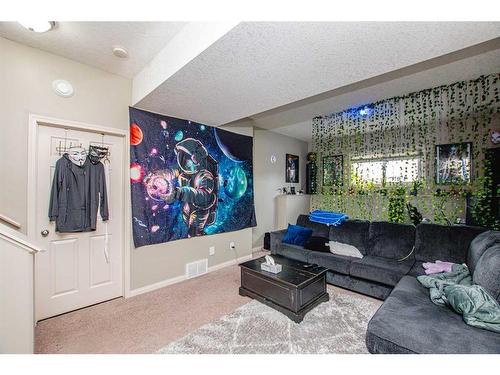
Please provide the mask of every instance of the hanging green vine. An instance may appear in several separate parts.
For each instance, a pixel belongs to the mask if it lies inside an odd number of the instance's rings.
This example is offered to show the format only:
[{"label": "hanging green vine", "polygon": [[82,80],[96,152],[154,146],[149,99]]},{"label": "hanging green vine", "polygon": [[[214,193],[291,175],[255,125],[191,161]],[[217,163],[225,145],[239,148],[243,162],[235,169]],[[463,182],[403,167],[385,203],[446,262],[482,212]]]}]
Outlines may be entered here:
[{"label": "hanging green vine", "polygon": [[401,223],[405,223],[406,213],[406,190],[404,186],[398,186],[391,189],[388,208],[388,218],[390,222]]},{"label": "hanging green vine", "polygon": [[[406,208],[411,207],[428,220],[444,224],[462,222],[465,218],[466,196],[471,200],[471,215],[477,223],[490,228],[499,228],[500,222],[492,211],[491,198],[500,193],[492,191],[491,181],[485,160],[485,150],[488,146],[488,136],[493,123],[500,123],[500,72],[476,79],[433,88],[385,100],[367,105],[365,115],[361,116],[359,108],[313,119],[312,136],[312,148],[320,157],[331,155],[343,155],[344,164],[343,168],[344,184],[333,189],[322,186],[322,168],[318,174],[318,189],[321,193],[312,197],[312,208],[332,210],[346,212],[350,217],[374,220],[388,220],[396,222],[411,222]],[[472,142],[471,182],[463,185],[437,185],[435,181],[436,171],[436,145]],[[379,184],[370,182],[360,166],[359,160],[383,160],[388,157],[419,158],[419,178],[412,183],[405,184],[391,183],[384,178]],[[406,177],[415,172],[410,162],[401,164],[401,175]]]},{"label": "hanging green vine", "polygon": [[485,160],[484,176],[479,179],[478,183],[479,187],[475,192],[472,198],[472,213],[474,220],[482,226],[489,227],[496,230],[500,230],[500,219],[493,210],[492,200],[500,196],[500,188],[496,191],[493,190],[492,170],[492,156],[487,154]]}]

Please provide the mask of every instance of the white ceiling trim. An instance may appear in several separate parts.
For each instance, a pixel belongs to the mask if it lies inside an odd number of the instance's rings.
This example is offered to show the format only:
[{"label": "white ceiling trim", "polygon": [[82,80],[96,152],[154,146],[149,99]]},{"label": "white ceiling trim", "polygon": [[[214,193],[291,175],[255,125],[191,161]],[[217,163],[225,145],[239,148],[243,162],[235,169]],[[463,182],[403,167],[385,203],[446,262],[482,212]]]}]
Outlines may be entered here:
[{"label": "white ceiling trim", "polygon": [[184,26],[181,30],[133,79],[132,90],[132,104],[136,104],[149,94],[157,87],[173,75],[216,41],[236,26],[239,22],[191,22]]}]

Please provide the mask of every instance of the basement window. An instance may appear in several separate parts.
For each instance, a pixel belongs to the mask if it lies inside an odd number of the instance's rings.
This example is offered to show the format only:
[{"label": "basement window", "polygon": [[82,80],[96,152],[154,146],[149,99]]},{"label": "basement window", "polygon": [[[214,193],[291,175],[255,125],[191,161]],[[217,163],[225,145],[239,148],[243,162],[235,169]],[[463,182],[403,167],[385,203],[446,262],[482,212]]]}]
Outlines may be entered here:
[{"label": "basement window", "polygon": [[377,185],[384,186],[385,184],[404,183],[411,183],[419,178],[420,163],[420,159],[417,155],[410,157],[397,157],[374,160],[363,160],[353,161],[351,164],[351,172],[353,183],[371,183]]}]

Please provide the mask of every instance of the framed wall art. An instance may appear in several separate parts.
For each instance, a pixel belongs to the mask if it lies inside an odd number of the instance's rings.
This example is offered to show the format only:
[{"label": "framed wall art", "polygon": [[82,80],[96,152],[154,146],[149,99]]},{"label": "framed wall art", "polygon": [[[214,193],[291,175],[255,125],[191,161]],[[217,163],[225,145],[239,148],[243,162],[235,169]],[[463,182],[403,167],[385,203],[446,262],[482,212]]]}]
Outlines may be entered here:
[{"label": "framed wall art", "polygon": [[472,142],[467,142],[465,143],[460,143],[436,145],[436,184],[465,184],[471,182],[472,166],[472,162],[471,158],[472,150]]},{"label": "framed wall art", "polygon": [[286,182],[289,183],[299,183],[299,156],[294,155],[290,154],[286,154],[285,173]]},{"label": "framed wall art", "polygon": [[323,186],[343,186],[343,155],[336,155],[334,156],[327,156],[323,157]]}]

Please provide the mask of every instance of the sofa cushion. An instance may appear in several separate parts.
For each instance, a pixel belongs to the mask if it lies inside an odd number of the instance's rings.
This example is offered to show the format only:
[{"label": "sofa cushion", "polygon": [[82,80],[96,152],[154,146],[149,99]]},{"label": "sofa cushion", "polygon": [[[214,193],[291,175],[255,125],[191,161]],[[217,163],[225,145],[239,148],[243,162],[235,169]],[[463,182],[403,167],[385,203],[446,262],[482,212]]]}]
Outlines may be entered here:
[{"label": "sofa cushion", "polygon": [[271,254],[277,254],[279,248],[281,248],[282,244],[282,240],[286,232],[286,230],[278,230],[280,231],[275,231],[270,233],[270,240]]},{"label": "sofa cushion", "polygon": [[316,236],[312,236],[305,242],[304,247],[306,249],[321,252],[330,252],[330,248],[328,245],[328,238]]},{"label": "sofa cushion", "polygon": [[351,245],[355,247],[364,255],[367,251],[369,234],[370,222],[361,220],[347,220],[338,226],[330,226],[329,236],[330,240],[342,243]]},{"label": "sofa cushion", "polygon": [[313,230],[312,236],[328,237],[329,232],[329,228],[327,225],[323,224],[317,223],[310,221],[308,215],[299,215],[297,219],[297,225],[309,228]]},{"label": "sofa cushion", "polygon": [[276,254],[292,259],[304,262],[308,262],[307,258],[309,253],[312,251],[307,250],[300,246],[284,243],[282,243],[280,247],[279,245],[275,253]]},{"label": "sofa cushion", "polygon": [[287,231],[284,236],[282,242],[286,243],[300,246],[304,246],[305,242],[310,238],[313,232],[311,228],[303,227],[302,226],[289,224]]},{"label": "sofa cushion", "polygon": [[350,275],[356,277],[373,281],[387,285],[395,286],[399,281],[412,267],[413,261],[406,261],[400,262],[396,260],[381,257],[377,257],[368,255],[361,259],[357,259],[351,263],[350,271]]},{"label": "sofa cushion", "polygon": [[393,259],[401,259],[411,254],[408,258],[410,260],[414,260],[414,256],[412,252],[415,240],[415,227],[412,225],[383,222],[371,222],[369,230],[369,245],[367,253],[370,255]]},{"label": "sofa cushion", "polygon": [[476,236],[471,242],[468,251],[467,260],[467,264],[472,274],[473,273],[478,262],[481,257],[486,250],[490,247],[497,243],[500,243],[500,231],[486,231]]},{"label": "sofa cushion", "polygon": [[315,251],[310,251],[308,258],[308,262],[310,263],[319,265],[327,268],[331,270],[342,274],[349,275],[349,273],[351,262],[358,258],[347,257],[349,256],[336,255],[328,252],[328,253],[319,252]]},{"label": "sofa cushion", "polygon": [[355,247],[349,244],[339,242],[335,241],[329,241],[329,249],[331,253],[338,255],[348,256],[350,257],[359,258],[357,259],[363,258],[364,255]]},{"label": "sofa cushion", "polygon": [[425,270],[423,267],[423,263],[425,263],[426,262],[419,261],[415,261],[415,262],[410,270],[407,274],[407,275],[416,277],[418,276],[425,275]]},{"label": "sofa cushion", "polygon": [[473,283],[480,285],[495,299],[500,303],[500,244],[497,244],[487,249],[478,261],[473,274]]},{"label": "sofa cushion", "polygon": [[436,306],[430,300],[428,290],[422,286],[414,277],[404,276],[373,317],[368,324],[366,340],[368,350],[373,353],[498,353],[500,346],[500,334],[469,326],[463,322],[462,317],[447,307]]},{"label": "sofa cushion", "polygon": [[434,224],[423,223],[418,225],[416,230],[415,249],[415,259],[424,262],[433,262],[436,260],[446,261],[460,264],[466,262],[467,251],[472,240],[485,229],[469,226],[449,226]]},{"label": "sofa cushion", "polygon": [[334,285],[376,298],[380,300],[385,300],[389,295],[392,291],[393,287],[360,279],[339,273],[330,271],[327,271],[326,279],[328,283]]}]

